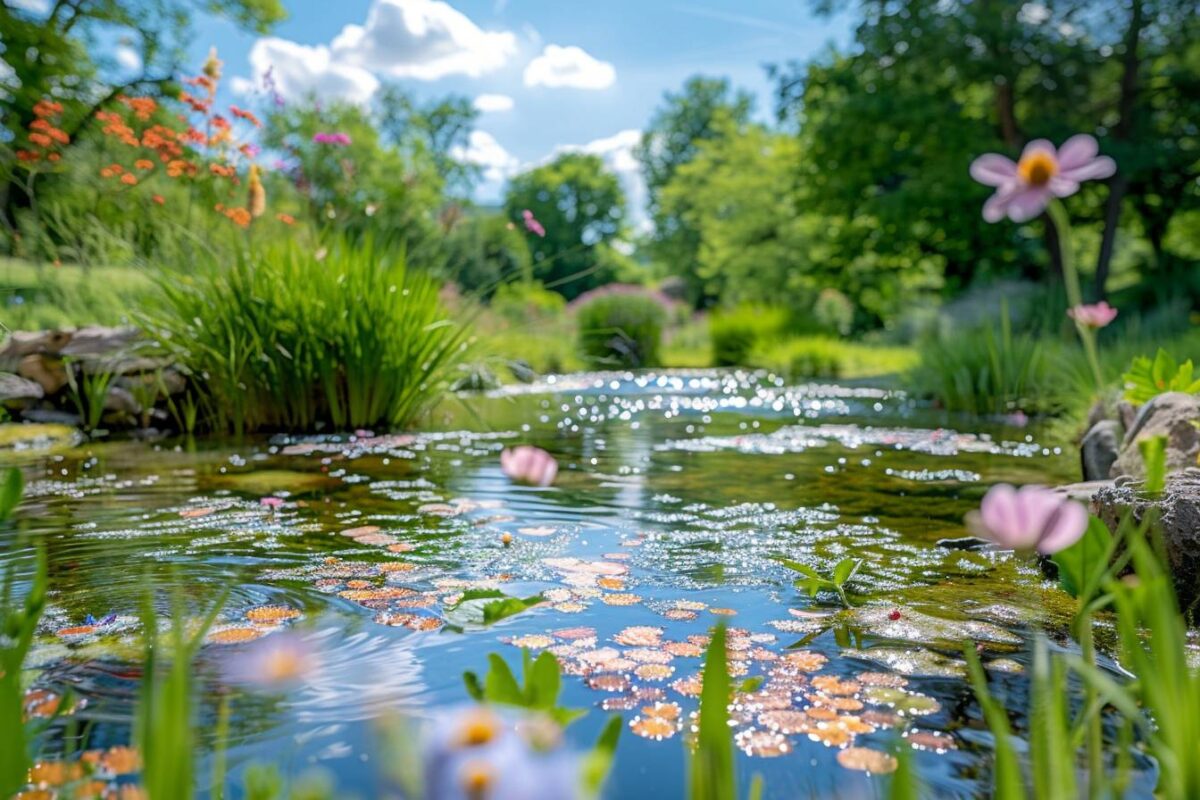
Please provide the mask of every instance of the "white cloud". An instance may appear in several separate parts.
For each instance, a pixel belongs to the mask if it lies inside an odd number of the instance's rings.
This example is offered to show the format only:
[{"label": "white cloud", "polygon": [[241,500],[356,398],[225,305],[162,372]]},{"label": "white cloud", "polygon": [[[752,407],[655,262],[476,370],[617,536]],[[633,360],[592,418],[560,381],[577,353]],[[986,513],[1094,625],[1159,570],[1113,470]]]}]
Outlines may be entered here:
[{"label": "white cloud", "polygon": [[122,44],[115,49],[114,56],[117,63],[120,67],[129,72],[135,72],[141,69],[142,65],[142,60],[139,54],[135,49],[128,45]]},{"label": "white cloud", "polygon": [[450,75],[476,76],[501,68],[516,50],[516,38],[511,32],[491,32],[482,30],[466,16],[448,4],[439,0],[375,0],[369,11],[365,25],[347,25],[331,44],[334,56],[340,61],[394,77],[409,77],[425,80],[434,80]]},{"label": "white cloud", "polygon": [[256,93],[256,86],[253,80],[240,76],[234,76],[230,81],[230,87],[232,92],[239,97],[249,97]]},{"label": "white cloud", "polygon": [[538,86],[600,90],[608,88],[615,82],[616,72],[612,64],[598,60],[579,47],[573,46],[564,47],[552,44],[546,46],[541,55],[532,60],[526,67],[524,73],[525,86]]},{"label": "white cloud", "polygon": [[491,134],[481,130],[475,130],[471,132],[467,146],[452,149],[450,155],[458,161],[480,167],[481,171],[480,181],[475,190],[476,199],[483,203],[494,203],[500,200],[505,184],[510,177],[519,171],[520,161],[503,147]]},{"label": "white cloud", "polygon": [[598,155],[610,171],[616,175],[620,182],[627,201],[628,218],[635,232],[647,232],[651,226],[647,212],[648,193],[640,165],[634,155],[634,149],[641,142],[642,132],[636,129],[625,129],[609,137],[597,139],[582,145],[559,145],[546,160],[548,161],[564,153],[574,152]]},{"label": "white cloud", "polygon": [[482,94],[475,98],[473,105],[475,109],[482,113],[511,111],[515,106],[513,98],[507,95],[499,94]]},{"label": "white cloud", "polygon": [[1051,15],[1049,8],[1041,3],[1031,2],[1027,2],[1022,5],[1019,10],[1017,16],[1018,20],[1027,25],[1039,25],[1050,19]]},{"label": "white cloud", "polygon": [[256,81],[270,69],[278,91],[284,98],[295,99],[312,92],[320,97],[342,99],[356,103],[365,103],[378,88],[379,82],[370,72],[357,66],[348,65],[335,60],[329,48],[322,45],[313,47],[274,37],[267,37],[256,41],[249,55]]},{"label": "white cloud", "polygon": [[39,15],[48,14],[51,5],[49,0],[11,0],[10,5],[20,10]]}]

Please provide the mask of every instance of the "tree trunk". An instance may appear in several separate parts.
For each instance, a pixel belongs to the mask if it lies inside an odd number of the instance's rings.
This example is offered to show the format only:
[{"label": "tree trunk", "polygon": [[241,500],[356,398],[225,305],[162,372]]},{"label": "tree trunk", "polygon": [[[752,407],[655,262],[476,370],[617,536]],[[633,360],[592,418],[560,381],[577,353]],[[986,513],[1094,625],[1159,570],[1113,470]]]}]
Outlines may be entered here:
[{"label": "tree trunk", "polygon": [[[1132,138],[1132,127],[1139,91],[1139,76],[1140,62],[1139,51],[1140,37],[1145,24],[1143,0],[1132,0],[1129,25],[1124,38],[1123,68],[1120,83],[1118,106],[1119,119],[1113,130],[1113,139],[1119,142],[1126,142]],[[1106,287],[1122,205],[1128,186],[1128,177],[1119,171],[1110,183],[1110,192],[1106,202],[1104,225],[1095,274],[1094,293],[1097,299],[1105,299]]]}]

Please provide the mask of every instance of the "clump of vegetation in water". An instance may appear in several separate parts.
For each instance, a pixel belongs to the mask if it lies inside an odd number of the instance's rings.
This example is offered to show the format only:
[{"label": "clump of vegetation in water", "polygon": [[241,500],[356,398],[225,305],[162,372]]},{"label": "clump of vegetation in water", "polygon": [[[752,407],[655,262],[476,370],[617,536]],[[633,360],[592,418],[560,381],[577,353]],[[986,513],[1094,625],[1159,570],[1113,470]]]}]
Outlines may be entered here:
[{"label": "clump of vegetation in water", "polygon": [[206,264],[193,275],[162,282],[162,300],[145,316],[146,327],[193,378],[209,428],[239,432],[267,429],[312,430],[323,424],[338,429],[375,426],[406,427],[438,400],[467,346],[467,327],[449,319],[438,297],[439,285],[427,275],[407,269],[403,258],[376,250],[370,243],[358,245],[342,240],[316,250],[289,243],[268,246],[243,255],[230,265]]},{"label": "clump of vegetation in water", "polygon": [[621,367],[641,367],[656,366],[660,361],[659,352],[666,313],[659,301],[644,293],[615,291],[586,301],[577,312],[581,350],[589,361],[596,366]]}]

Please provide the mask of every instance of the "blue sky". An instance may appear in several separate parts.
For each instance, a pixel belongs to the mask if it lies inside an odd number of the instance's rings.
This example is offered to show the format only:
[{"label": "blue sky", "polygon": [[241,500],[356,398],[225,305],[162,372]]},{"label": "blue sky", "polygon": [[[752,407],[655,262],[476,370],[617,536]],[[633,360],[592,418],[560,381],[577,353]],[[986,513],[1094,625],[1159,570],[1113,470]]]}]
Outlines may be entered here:
[{"label": "blue sky", "polygon": [[568,146],[599,152],[635,195],[639,192],[627,152],[665,91],[677,89],[692,74],[721,75],[758,95],[760,116],[770,114],[770,87],[763,68],[766,63],[815,57],[831,44],[845,45],[851,35],[847,18],[815,18],[807,0],[706,0],[695,4],[668,0],[454,0],[448,4],[434,0],[284,0],[290,16],[266,38],[247,34],[222,21],[201,20],[193,46],[196,65],[213,44],[224,61],[227,85],[244,93],[269,65],[287,96],[309,91],[367,102],[378,81],[396,81],[423,97],[455,92],[480,100],[490,110],[480,115],[476,137],[465,157],[480,162],[487,177],[479,192],[481,201],[494,200],[507,176]]}]

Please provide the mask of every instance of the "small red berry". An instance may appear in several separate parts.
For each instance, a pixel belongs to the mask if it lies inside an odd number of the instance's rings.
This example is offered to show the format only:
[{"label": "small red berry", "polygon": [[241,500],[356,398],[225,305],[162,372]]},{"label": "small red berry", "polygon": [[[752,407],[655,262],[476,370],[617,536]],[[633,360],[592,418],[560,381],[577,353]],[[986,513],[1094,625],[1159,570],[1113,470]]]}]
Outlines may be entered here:
[{"label": "small red berry", "polygon": [[893,621],[901,620],[901,613],[898,609],[894,609],[888,614],[888,618]]}]

